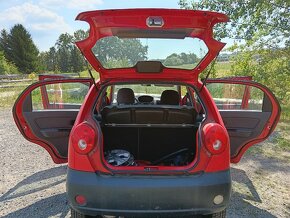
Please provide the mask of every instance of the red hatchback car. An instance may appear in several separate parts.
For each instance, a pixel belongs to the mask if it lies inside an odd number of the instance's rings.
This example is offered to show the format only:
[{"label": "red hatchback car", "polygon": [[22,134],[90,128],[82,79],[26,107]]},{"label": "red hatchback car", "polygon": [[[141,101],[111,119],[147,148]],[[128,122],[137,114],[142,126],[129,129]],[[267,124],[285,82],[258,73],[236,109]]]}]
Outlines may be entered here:
[{"label": "red hatchback car", "polygon": [[78,15],[77,20],[86,21],[90,27],[89,38],[76,43],[85,57],[99,74],[99,80],[75,78],[48,78],[29,86],[18,98],[13,109],[14,119],[20,131],[26,139],[41,146],[47,150],[54,162],[58,164],[68,162],[67,183],[67,193],[73,217],[120,217],[161,217],[165,216],[178,217],[225,217],[225,210],[229,202],[231,191],[230,163],[238,163],[242,156],[249,147],[266,139],[274,129],[279,119],[280,111],[279,103],[271,91],[264,86],[248,79],[240,78],[233,79],[199,80],[199,76],[216,57],[225,44],[213,39],[213,28],[215,24],[228,21],[228,17],[220,13],[201,11],[162,9],[130,9],[126,10],[104,10],[85,12]]}]

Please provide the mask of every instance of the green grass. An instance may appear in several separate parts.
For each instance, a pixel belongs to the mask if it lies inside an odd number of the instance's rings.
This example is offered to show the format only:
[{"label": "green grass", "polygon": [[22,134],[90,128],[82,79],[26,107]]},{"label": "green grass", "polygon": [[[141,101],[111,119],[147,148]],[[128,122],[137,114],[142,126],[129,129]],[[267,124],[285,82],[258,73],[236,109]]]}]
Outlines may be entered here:
[{"label": "green grass", "polygon": [[[217,76],[219,77],[223,77],[231,75],[231,64],[233,63],[229,62],[217,62],[216,61],[215,68],[217,72]],[[169,66],[167,67],[176,68],[189,69],[189,70],[194,68],[197,65],[195,64],[181,64],[183,65],[173,66]]]},{"label": "green grass", "polygon": [[290,151],[290,143],[289,139],[287,139],[283,137],[279,137],[275,140],[277,140],[277,146],[281,149],[285,151]]},{"label": "green grass", "polygon": [[186,69],[190,70],[195,68],[196,64],[181,64],[183,65],[173,66],[167,66],[165,67],[171,68],[175,68]]},{"label": "green grass", "polygon": [[233,75],[231,73],[231,64],[233,63],[229,62],[216,62],[215,67],[215,68],[217,72],[217,77],[225,77]]},{"label": "green grass", "polygon": [[20,94],[29,84],[28,85],[26,81],[23,85],[18,83],[18,85],[17,87],[5,88],[0,88],[0,108],[12,108],[16,100]]},{"label": "green grass", "polygon": [[286,120],[288,121],[280,121],[277,126],[277,130],[279,133],[279,135],[275,138],[274,142],[276,143],[277,147],[281,149],[282,150],[286,151],[290,151],[290,120]]},{"label": "green grass", "polygon": [[[90,78],[90,74],[89,74],[88,70],[85,70],[79,73],[80,77]],[[95,79],[99,79],[99,73],[94,70],[92,70],[92,74]]]},{"label": "green grass", "polygon": [[290,123],[290,104],[288,103],[287,105],[283,105],[282,103],[281,108],[281,115],[280,120],[283,121],[289,121]]},{"label": "green grass", "polygon": [[[55,108],[57,108],[63,104],[74,104],[81,105],[87,92],[88,92],[89,86],[81,83],[62,83],[58,84],[54,84],[46,85],[46,89],[48,98],[48,103],[51,105]],[[43,110],[44,108],[41,92],[41,88],[39,87],[35,89],[34,89],[31,94],[33,107],[32,106],[33,110]]]}]

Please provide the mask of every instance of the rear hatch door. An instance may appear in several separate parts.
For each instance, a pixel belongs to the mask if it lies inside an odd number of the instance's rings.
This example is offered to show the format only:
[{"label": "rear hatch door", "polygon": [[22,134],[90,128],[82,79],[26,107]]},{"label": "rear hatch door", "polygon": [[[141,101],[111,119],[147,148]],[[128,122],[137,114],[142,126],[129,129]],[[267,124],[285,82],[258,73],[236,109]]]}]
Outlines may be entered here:
[{"label": "rear hatch door", "polygon": [[[92,11],[81,13],[77,16],[76,20],[86,21],[90,27],[89,37],[84,40],[76,43],[79,48],[89,62],[100,75],[100,81],[116,78],[151,78],[174,79],[178,78],[185,79],[192,79],[197,77],[210,63],[214,59],[225,44],[218,41],[213,38],[213,27],[215,24],[228,21],[228,17],[223,14],[214,12],[172,9],[126,9],[122,10],[104,10]],[[198,43],[205,48],[202,55]],[[170,53],[169,49],[173,49]]]}]

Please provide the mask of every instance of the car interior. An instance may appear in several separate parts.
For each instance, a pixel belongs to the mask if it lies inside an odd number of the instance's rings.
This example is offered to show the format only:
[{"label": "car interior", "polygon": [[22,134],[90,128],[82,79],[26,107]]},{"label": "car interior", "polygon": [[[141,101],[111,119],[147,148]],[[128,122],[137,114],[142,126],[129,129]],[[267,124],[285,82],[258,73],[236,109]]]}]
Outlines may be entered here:
[{"label": "car interior", "polygon": [[[97,104],[97,119],[101,126],[103,134],[104,144],[104,155],[107,162],[114,166],[136,166],[145,165],[183,166],[191,163],[195,159],[196,145],[196,134],[203,116],[197,112],[192,101],[193,98],[189,92],[194,93],[194,89],[187,87],[182,87],[183,90],[187,90],[187,93],[181,94],[181,86],[176,86],[176,91],[170,86],[162,86],[162,92],[158,94],[146,93],[136,93],[130,86],[120,88],[108,97],[106,92],[103,93],[101,104]],[[116,86],[111,86],[111,90],[116,90]],[[145,85],[149,87],[154,86],[150,84]]]}]

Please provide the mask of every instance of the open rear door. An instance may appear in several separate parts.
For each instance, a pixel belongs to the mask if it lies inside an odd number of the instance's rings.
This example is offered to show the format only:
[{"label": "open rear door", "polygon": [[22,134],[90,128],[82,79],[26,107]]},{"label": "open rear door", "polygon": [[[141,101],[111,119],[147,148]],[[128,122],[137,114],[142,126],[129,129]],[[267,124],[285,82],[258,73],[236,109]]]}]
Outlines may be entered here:
[{"label": "open rear door", "polygon": [[240,80],[228,78],[229,79],[209,79],[207,82],[207,87],[211,94],[221,115],[230,137],[231,151],[231,163],[238,163],[245,151],[251,146],[265,140],[274,130],[278,122],[280,115],[280,105],[273,93],[266,87],[258,83],[247,80]]},{"label": "open rear door", "polygon": [[49,153],[55,163],[63,163],[67,162],[68,150],[68,138],[79,110],[92,83],[92,79],[79,79],[59,78],[61,79],[46,80],[35,83],[26,88],[17,99],[13,108],[13,113],[14,119],[18,128],[24,137],[28,140],[45,148]]}]

